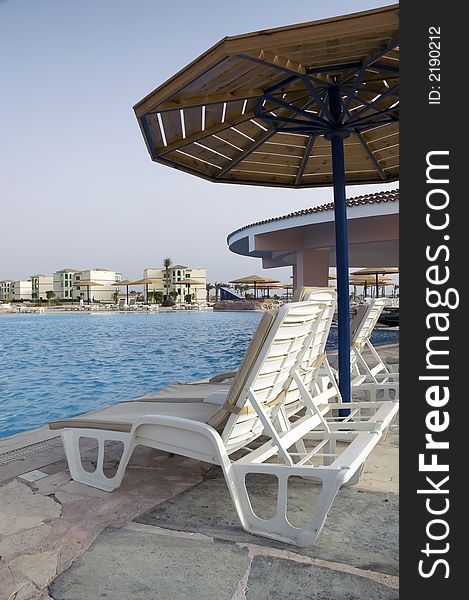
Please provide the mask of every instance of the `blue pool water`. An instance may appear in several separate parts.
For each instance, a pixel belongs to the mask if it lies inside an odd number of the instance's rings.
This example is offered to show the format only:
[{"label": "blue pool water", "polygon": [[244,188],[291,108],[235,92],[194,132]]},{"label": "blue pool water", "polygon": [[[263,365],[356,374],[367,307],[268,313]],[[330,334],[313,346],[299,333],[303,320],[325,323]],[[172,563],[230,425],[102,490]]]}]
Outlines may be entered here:
[{"label": "blue pool water", "polygon": [[[196,380],[238,367],[261,314],[256,312],[187,312],[160,313],[110,313],[19,315],[5,315],[0,317],[0,438],[43,425],[51,420],[92,411],[124,399],[134,398],[162,388],[170,382]],[[375,343],[391,343],[397,341],[398,332],[384,332],[375,333]],[[331,330],[329,348],[336,345],[336,330]]]}]

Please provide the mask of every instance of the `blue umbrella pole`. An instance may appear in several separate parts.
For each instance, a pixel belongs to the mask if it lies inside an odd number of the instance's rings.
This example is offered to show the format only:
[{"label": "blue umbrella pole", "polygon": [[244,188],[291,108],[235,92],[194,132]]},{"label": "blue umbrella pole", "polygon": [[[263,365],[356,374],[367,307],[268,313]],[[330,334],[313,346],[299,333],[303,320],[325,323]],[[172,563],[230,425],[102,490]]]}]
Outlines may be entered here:
[{"label": "blue umbrella pole", "polygon": [[[348,232],[346,202],[344,155],[343,137],[335,136],[331,138],[333,168],[336,251],[337,283],[338,297],[338,351],[339,385],[343,402],[351,402],[350,350],[350,319],[349,296],[349,271],[348,248]],[[345,414],[339,416],[346,416],[350,411],[340,411]]]},{"label": "blue umbrella pole", "polygon": [[[348,137],[349,133],[341,128],[342,108],[342,101],[340,91],[337,86],[331,86],[328,92],[329,106],[331,114],[335,122],[335,128],[331,129],[326,136],[331,142],[332,163],[333,171],[334,207],[335,228],[337,281],[338,299],[338,352],[339,386],[343,402],[351,402],[350,344],[349,275],[348,244],[348,231],[346,197],[346,187],[344,149],[344,138]],[[347,408],[339,412],[339,416],[347,416],[350,412]]]}]

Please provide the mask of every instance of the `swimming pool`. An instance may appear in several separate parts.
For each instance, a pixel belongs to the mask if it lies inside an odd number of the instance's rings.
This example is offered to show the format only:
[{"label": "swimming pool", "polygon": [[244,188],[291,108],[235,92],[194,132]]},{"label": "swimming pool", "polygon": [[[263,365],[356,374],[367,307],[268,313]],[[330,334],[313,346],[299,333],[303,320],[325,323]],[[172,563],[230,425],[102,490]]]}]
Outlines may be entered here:
[{"label": "swimming pool", "polygon": [[[170,382],[196,380],[238,367],[254,330],[261,317],[259,312],[177,312],[159,313],[108,313],[20,315],[1,315],[0,320],[0,438],[44,425],[50,420],[92,411],[120,400],[137,397],[162,388]],[[375,343],[389,343],[398,341],[397,334],[375,332]],[[329,348],[336,345],[337,330],[331,330]]]}]

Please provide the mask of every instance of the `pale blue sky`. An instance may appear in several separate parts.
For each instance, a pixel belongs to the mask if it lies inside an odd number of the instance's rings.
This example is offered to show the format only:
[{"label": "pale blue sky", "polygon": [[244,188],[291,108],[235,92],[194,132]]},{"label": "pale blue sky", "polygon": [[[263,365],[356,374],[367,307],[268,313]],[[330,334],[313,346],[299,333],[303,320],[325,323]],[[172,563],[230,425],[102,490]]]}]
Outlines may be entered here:
[{"label": "pale blue sky", "polygon": [[[258,2],[239,0],[231,2],[209,0],[164,2],[157,0],[0,0],[0,169],[1,225],[0,278],[22,279],[36,272],[50,273],[63,267],[86,268],[99,266],[123,272],[123,277],[140,278],[145,267],[159,266],[166,255],[181,264],[206,267],[209,281],[227,280],[256,272],[288,280],[288,269],[262,271],[260,261],[231,254],[226,245],[227,234],[243,225],[331,200],[332,190],[289,190],[217,185],[151,162],[132,109],[133,104],[224,36],[369,9],[391,3],[383,0],[321,1],[306,0]],[[397,186],[393,184],[386,186],[348,187],[349,196]]]}]

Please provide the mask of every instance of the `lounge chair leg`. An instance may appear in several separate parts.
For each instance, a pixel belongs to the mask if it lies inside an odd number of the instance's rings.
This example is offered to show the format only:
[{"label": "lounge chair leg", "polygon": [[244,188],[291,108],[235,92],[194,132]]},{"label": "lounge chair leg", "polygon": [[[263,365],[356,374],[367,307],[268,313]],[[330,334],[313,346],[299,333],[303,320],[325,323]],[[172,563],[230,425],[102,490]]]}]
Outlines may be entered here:
[{"label": "lounge chair leg", "polygon": [[325,465],[329,465],[333,463],[336,457],[336,439],[332,437],[328,439],[328,441],[324,448],[325,453],[329,456],[324,456],[323,463]]},{"label": "lounge chair leg", "polygon": [[359,483],[360,480],[365,467],[365,462],[363,462],[359,468],[358,468],[354,474],[344,485],[345,486],[355,485]]},{"label": "lounge chair leg", "polygon": [[[125,433],[97,430],[85,430],[65,429],[62,433],[62,438],[69,467],[72,478],[76,481],[105,491],[111,492],[120,486],[125,472],[126,467],[135,445],[133,441],[133,436],[129,433]],[[111,477],[106,476],[104,472],[104,454],[106,441],[119,441],[123,443],[123,452],[115,475]],[[79,442],[82,437],[96,439],[98,443],[98,456],[96,468],[93,472],[86,471],[83,467],[80,454]]]},{"label": "lounge chair leg", "polygon": [[[318,470],[310,467],[291,467],[283,464],[279,470],[278,465],[261,464],[257,465],[240,465],[232,464],[229,473],[225,471],[225,475],[232,498],[243,528],[246,532],[302,547],[310,546],[315,543],[321,531],[330,508],[341,485],[340,477],[336,473],[326,472],[320,475]],[[295,527],[289,522],[287,514],[289,476],[320,479],[323,485],[312,518],[306,526],[301,528]],[[246,485],[245,478],[248,473],[267,473],[276,475],[278,482],[277,509],[275,517],[268,520],[259,518],[253,511]],[[312,473],[306,473],[310,468]]]},{"label": "lounge chair leg", "polygon": [[[298,454],[303,455],[307,453],[307,450],[305,445],[303,441],[302,440],[298,440],[293,446],[293,447]],[[300,460],[301,456],[300,457],[299,455],[298,460]]]}]

